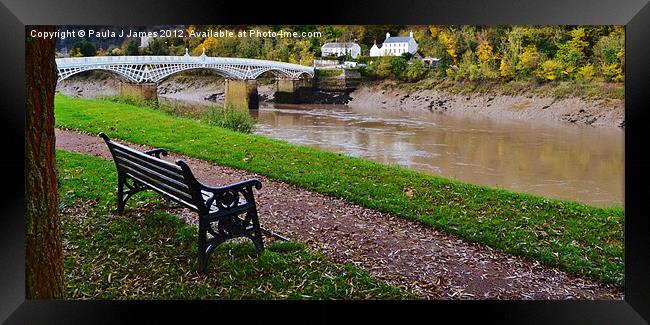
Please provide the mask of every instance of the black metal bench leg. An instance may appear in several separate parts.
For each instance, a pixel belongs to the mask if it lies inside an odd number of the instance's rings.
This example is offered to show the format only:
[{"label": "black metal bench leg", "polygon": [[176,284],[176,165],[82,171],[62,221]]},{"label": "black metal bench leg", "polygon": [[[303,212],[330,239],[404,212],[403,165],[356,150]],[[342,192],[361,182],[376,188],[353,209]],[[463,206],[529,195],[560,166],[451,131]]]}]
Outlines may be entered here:
[{"label": "black metal bench leg", "polygon": [[125,193],[124,195],[124,191],[125,175],[121,173],[118,173],[118,178],[117,199],[117,214],[119,215],[123,215],[124,209],[126,202],[124,199]]},{"label": "black metal bench leg", "polygon": [[207,236],[207,228],[209,225],[209,223],[205,222],[199,217],[199,228],[198,253],[198,265],[197,272],[202,275],[204,275],[207,264],[207,258],[208,258],[206,250],[207,250],[206,244]]},{"label": "black metal bench leg", "polygon": [[264,249],[263,239],[260,225],[256,208],[253,208],[252,210],[248,212],[251,218],[251,221],[253,225],[254,229],[254,236],[255,237],[251,238],[255,245],[258,252],[262,252]]}]

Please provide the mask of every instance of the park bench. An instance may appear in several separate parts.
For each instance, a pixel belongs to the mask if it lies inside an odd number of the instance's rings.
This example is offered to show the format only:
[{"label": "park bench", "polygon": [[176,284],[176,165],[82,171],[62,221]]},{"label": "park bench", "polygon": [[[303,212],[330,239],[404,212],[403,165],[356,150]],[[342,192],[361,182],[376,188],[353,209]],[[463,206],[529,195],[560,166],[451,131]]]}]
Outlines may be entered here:
[{"label": "park bench", "polygon": [[160,155],[167,156],[167,150],[159,148],[143,152],[138,151],[113,141],[104,133],[99,133],[107,144],[117,168],[118,180],[117,196],[118,214],[122,215],[127,200],[139,191],[152,190],[173,201],[198,213],[199,218],[198,263],[198,273],[204,274],[208,258],[218,245],[231,238],[246,237],[252,240],[259,253],[264,249],[262,236],[254,196],[253,187],[261,189],[261,182],[255,178],[222,187],[207,186],[198,181],[187,164],[181,160],[177,160],[176,165],[160,159]]}]

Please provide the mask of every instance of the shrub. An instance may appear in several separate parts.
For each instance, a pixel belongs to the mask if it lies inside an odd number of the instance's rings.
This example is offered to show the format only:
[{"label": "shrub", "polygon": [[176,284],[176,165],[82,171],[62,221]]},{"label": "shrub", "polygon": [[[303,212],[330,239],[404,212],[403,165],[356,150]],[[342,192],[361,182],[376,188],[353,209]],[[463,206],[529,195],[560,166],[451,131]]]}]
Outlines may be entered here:
[{"label": "shrub", "polygon": [[602,73],[607,79],[608,80],[616,82],[620,82],[624,80],[624,75],[621,67],[616,63],[611,63],[613,64],[605,64],[601,66],[601,71]]},{"label": "shrub", "polygon": [[379,57],[374,63],[372,67],[374,73],[376,77],[381,78],[387,78],[391,75],[392,71],[392,61],[393,57]]},{"label": "shrub", "polygon": [[470,64],[468,68],[469,68],[469,78],[471,81],[475,81],[483,79],[484,76],[483,71],[477,64]]},{"label": "shrub", "polygon": [[616,33],[612,33],[607,36],[601,37],[595,45],[593,49],[594,57],[599,63],[604,64],[611,64],[619,62],[618,52],[622,49],[624,49],[624,40],[623,36]]},{"label": "shrub", "polygon": [[624,80],[624,37],[622,33],[616,32],[612,32],[609,36],[601,37],[594,47],[594,56],[596,61],[599,65],[602,74],[608,81],[620,82]]},{"label": "shrub", "polygon": [[591,64],[588,64],[578,69],[577,76],[579,80],[586,81],[591,81],[593,80],[596,73],[596,71],[595,67]]},{"label": "shrub", "polygon": [[408,64],[407,60],[403,57],[402,56],[398,56],[396,57],[392,57],[391,64],[391,72],[394,77],[398,77],[403,76]]},{"label": "shrub", "polygon": [[84,40],[83,40],[73,44],[71,51],[71,56],[76,57],[86,57],[95,56],[96,54],[96,49],[94,44],[88,41]]},{"label": "shrub", "polygon": [[240,109],[232,106],[228,106],[223,108],[217,107],[210,107],[207,115],[204,119],[206,123],[215,126],[225,128],[242,133],[252,133],[255,127],[256,122],[255,121],[246,110]]},{"label": "shrub", "polygon": [[562,76],[562,65],[558,61],[554,60],[547,60],[542,63],[541,68],[538,72],[537,76],[544,80],[551,80],[549,81],[560,79]]},{"label": "shrub", "polygon": [[511,65],[508,60],[505,57],[501,59],[500,64],[499,70],[501,77],[503,77],[506,79],[511,79],[514,75],[511,68]]},{"label": "shrub", "polygon": [[125,104],[142,107],[148,107],[154,109],[156,109],[160,106],[156,100],[145,100],[140,96],[133,94],[118,94],[120,95],[102,97],[102,99]]},{"label": "shrub", "polygon": [[335,77],[340,76],[343,72],[343,70],[341,69],[315,69],[316,76],[319,77]]},{"label": "shrub", "polygon": [[417,81],[421,79],[425,76],[427,72],[427,68],[425,67],[424,66],[422,60],[417,59],[413,59],[410,63],[406,69],[405,74],[406,78],[410,81]]},{"label": "shrub", "polygon": [[529,76],[531,72],[536,68],[538,59],[539,58],[539,54],[535,45],[527,46],[519,57],[516,67],[517,72],[520,77],[525,77]]}]

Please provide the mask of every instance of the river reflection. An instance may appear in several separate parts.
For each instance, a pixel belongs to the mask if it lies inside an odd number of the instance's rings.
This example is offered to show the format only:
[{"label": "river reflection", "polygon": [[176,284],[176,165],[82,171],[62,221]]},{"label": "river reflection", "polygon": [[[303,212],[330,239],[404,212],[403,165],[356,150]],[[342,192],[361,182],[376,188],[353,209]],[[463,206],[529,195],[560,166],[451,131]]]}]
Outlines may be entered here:
[{"label": "river reflection", "polygon": [[287,140],[291,143],[311,146],[386,163],[393,163],[408,168],[461,181],[551,197],[573,200],[596,206],[623,205],[624,155],[624,131],[620,129],[584,127],[555,123],[503,120],[466,116],[462,117],[428,112],[399,112],[376,109],[328,105],[271,105],[262,108],[255,114],[259,122],[256,133]]}]

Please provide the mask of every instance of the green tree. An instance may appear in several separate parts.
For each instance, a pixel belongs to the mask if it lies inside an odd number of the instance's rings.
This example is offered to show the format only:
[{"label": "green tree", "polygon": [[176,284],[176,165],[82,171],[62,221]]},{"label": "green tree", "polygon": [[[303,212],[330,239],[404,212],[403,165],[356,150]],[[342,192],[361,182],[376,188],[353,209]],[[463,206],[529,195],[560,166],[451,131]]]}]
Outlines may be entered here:
[{"label": "green tree", "polygon": [[611,81],[619,82],[624,80],[625,53],[624,46],[625,43],[623,29],[615,29],[608,35],[601,37],[594,46],[593,50],[594,56],[593,61],[600,71],[600,72],[605,79]]},{"label": "green tree", "polygon": [[291,53],[289,60],[290,63],[293,63],[305,65],[311,65],[314,58],[314,54],[310,50],[310,46],[309,41],[306,40],[302,41],[296,41],[292,48]]},{"label": "green tree", "polygon": [[533,71],[537,68],[538,62],[540,55],[535,45],[527,45],[524,49],[520,55],[517,62],[516,67],[516,72],[519,77],[526,77],[530,76]]},{"label": "green tree", "polygon": [[372,66],[373,68],[374,75],[379,78],[389,78],[392,74],[392,61],[393,57],[379,57],[374,63]]},{"label": "green tree", "polygon": [[400,56],[396,56],[398,57],[390,57],[392,58],[391,63],[391,73],[393,77],[398,78],[404,76],[404,72],[405,72],[408,65],[408,61],[404,58]]},{"label": "green tree", "polygon": [[153,38],[149,43],[147,47],[147,54],[154,55],[168,55],[169,53],[169,47],[166,41],[160,38]]},{"label": "green tree", "polygon": [[123,43],[122,48],[122,52],[126,55],[131,56],[135,55],[139,55],[139,44],[137,40],[135,39],[128,39]]},{"label": "green tree", "polygon": [[84,40],[83,40],[73,44],[72,49],[73,56],[82,57],[86,57],[95,56],[97,51],[95,45],[91,42]]},{"label": "green tree", "polygon": [[569,78],[573,78],[577,72],[578,68],[583,65],[585,58],[585,48],[590,44],[585,41],[586,35],[585,28],[581,27],[573,29],[569,33],[570,39],[565,43],[559,46],[556,56],[557,61],[563,65],[562,73],[562,77]]},{"label": "green tree", "polygon": [[477,47],[477,51],[478,65],[480,71],[480,75],[490,79],[493,79],[497,78],[499,74],[496,70],[495,62],[497,57],[493,51],[493,47],[487,40],[483,40]]},{"label": "green tree", "polygon": [[422,79],[425,75],[427,71],[427,69],[424,65],[422,61],[423,60],[416,59],[412,59],[414,60],[411,60],[407,67],[405,71],[405,74],[406,78],[410,81],[416,81]]},{"label": "green tree", "polygon": [[502,58],[500,68],[500,75],[508,78],[516,75],[516,68],[519,61],[520,55],[523,45],[525,29],[519,26],[514,26],[510,31],[506,33],[505,39],[501,47],[501,56]]}]

